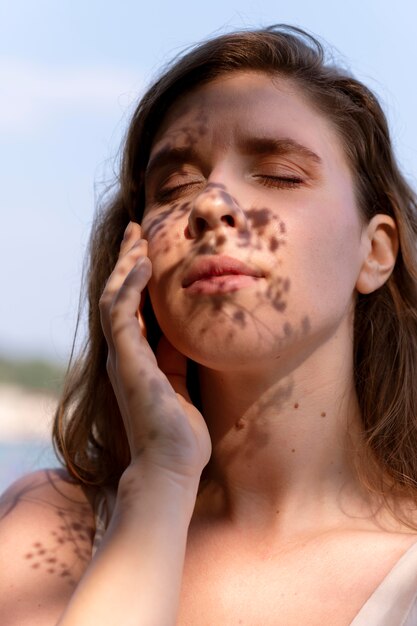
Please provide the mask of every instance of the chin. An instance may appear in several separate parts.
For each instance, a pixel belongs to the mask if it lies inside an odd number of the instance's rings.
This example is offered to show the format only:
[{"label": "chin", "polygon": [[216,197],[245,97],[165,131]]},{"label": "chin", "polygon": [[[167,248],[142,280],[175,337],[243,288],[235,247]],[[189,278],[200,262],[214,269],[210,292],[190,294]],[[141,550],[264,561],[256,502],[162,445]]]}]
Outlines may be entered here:
[{"label": "chin", "polygon": [[332,315],[328,313],[322,316],[296,315],[292,310],[279,315],[259,315],[255,318],[248,315],[246,319],[239,315],[233,316],[225,315],[223,310],[223,315],[217,316],[188,318],[186,322],[182,320],[164,325],[161,319],[161,325],[163,332],[174,347],[188,358],[200,365],[218,371],[236,371],[247,372],[273,369],[282,376],[286,376],[315,353],[320,353],[337,338],[339,332],[349,335],[351,330],[345,315]]},{"label": "chin", "polygon": [[167,329],[163,332],[167,338],[176,349],[187,357],[201,366],[220,371],[247,371],[260,366],[261,362],[275,361],[279,358],[279,354],[284,347],[283,337],[276,337],[276,341],[273,340],[271,333],[266,334],[254,333],[252,329],[238,329],[224,324],[219,326],[211,324],[206,327],[202,327],[196,333],[189,327],[178,333],[178,329]]},{"label": "chin", "polygon": [[308,313],[300,311],[301,307],[289,306],[282,307],[272,306],[270,302],[265,303],[253,302],[248,298],[243,302],[210,299],[210,307],[204,306],[190,310],[174,305],[172,300],[158,303],[162,306],[155,307],[159,324],[165,336],[177,350],[200,365],[220,371],[247,371],[265,365],[281,366],[303,358],[305,354],[315,349],[326,339],[329,332],[333,333],[339,319],[329,311]]}]

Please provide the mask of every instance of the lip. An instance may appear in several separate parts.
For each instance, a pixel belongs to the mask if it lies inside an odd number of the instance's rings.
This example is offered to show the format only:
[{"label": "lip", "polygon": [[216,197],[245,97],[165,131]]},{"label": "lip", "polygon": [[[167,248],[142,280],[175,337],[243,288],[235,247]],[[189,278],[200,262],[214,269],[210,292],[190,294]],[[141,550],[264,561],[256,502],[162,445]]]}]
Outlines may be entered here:
[{"label": "lip", "polygon": [[240,286],[244,286],[251,283],[248,277],[253,279],[265,277],[263,272],[233,257],[221,256],[202,257],[194,261],[184,277],[182,283],[183,288],[202,291],[196,287],[201,287],[211,285],[210,291],[216,290],[216,286],[221,287],[221,291],[228,290],[227,286],[234,290]]}]

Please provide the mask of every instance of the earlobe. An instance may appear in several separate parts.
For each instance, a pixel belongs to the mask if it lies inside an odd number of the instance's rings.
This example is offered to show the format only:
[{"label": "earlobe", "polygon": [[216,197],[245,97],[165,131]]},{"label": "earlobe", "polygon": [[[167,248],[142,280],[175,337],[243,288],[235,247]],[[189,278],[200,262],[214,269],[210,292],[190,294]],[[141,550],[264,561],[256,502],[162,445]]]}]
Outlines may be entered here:
[{"label": "earlobe", "polygon": [[394,268],[399,247],[397,226],[395,222],[390,216],[383,214],[377,214],[370,221],[363,233],[367,252],[358,277],[356,288],[359,293],[366,294],[372,293],[382,286],[388,279]]}]

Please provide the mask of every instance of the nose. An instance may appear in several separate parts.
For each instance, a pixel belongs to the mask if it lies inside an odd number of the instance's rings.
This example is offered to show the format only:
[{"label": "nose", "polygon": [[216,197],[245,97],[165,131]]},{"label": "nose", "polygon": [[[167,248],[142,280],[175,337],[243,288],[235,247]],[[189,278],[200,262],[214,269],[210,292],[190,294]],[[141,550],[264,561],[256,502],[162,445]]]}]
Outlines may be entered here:
[{"label": "nose", "polygon": [[236,229],[241,232],[248,229],[248,223],[245,213],[234,198],[225,190],[224,185],[209,183],[205,189],[194,198],[193,205],[189,215],[188,224],[188,228],[191,236],[195,238],[209,230],[215,230],[221,227],[231,227]]}]

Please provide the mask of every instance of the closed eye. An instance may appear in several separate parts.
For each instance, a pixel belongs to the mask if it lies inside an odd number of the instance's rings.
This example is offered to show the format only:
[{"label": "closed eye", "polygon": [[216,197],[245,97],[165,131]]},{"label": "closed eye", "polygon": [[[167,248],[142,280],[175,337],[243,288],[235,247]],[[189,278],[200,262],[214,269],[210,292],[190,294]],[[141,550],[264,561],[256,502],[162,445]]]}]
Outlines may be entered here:
[{"label": "closed eye", "polygon": [[259,179],[264,186],[276,188],[292,188],[301,186],[305,182],[302,178],[294,176],[286,176],[264,175],[255,175],[254,178]]},{"label": "closed eye", "polygon": [[201,181],[193,181],[189,182],[166,187],[157,190],[154,194],[154,201],[161,204],[176,199],[180,196],[185,194],[189,191],[194,187],[201,184]]}]

